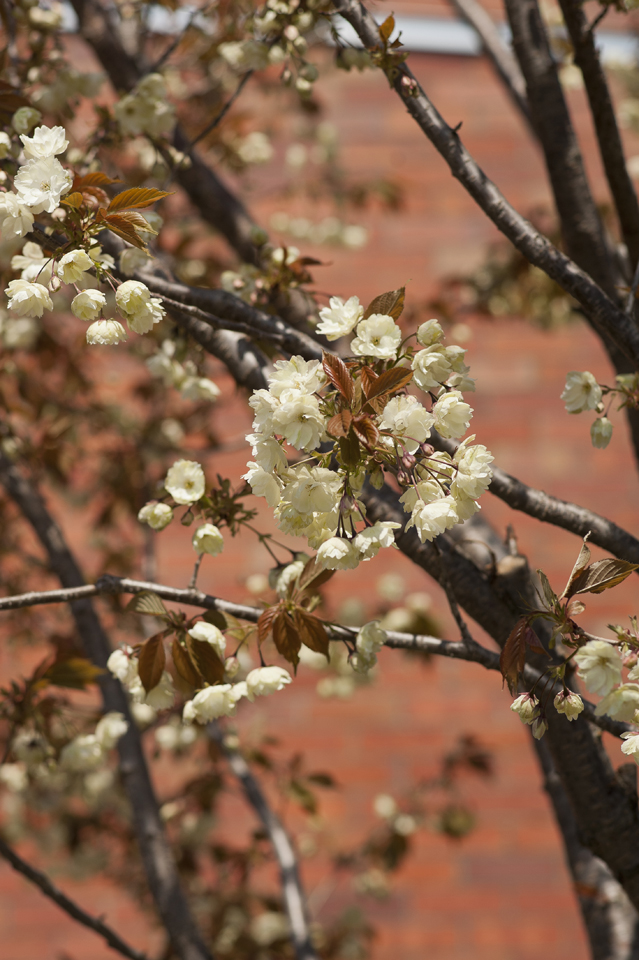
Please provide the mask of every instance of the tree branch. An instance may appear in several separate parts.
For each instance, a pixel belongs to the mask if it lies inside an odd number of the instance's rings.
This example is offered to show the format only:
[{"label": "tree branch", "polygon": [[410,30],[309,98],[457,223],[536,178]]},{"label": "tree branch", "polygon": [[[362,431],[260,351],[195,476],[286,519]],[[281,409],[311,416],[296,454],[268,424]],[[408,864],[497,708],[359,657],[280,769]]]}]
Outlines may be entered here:
[{"label": "tree branch", "polygon": [[525,81],[518,64],[511,51],[502,38],[493,20],[478,0],[451,0],[452,5],[462,19],[470,25],[478,35],[483,48],[516,108],[525,121],[534,137],[537,136],[532,120],[527,99]]},{"label": "tree branch", "polygon": [[111,948],[131,960],[148,960],[146,954],[131,947],[114,931],[100,919],[92,916],[81,908],[54,885],[46,874],[33,867],[15,852],[4,840],[0,838],[0,855],[11,864],[11,866],[39,888],[44,894],[74,919],[95,932],[104,939]]},{"label": "tree branch", "polygon": [[590,190],[580,149],[564,97],[555,61],[551,52],[544,23],[536,0],[504,0],[512,33],[515,52],[525,78],[532,120],[542,146],[563,236],[568,254],[611,296],[616,296],[615,285],[617,278],[599,214]]},{"label": "tree branch", "polygon": [[[166,600],[230,614],[234,617],[256,624],[263,609],[235,603],[207,594],[193,588],[177,588],[158,583],[108,575],[103,575],[92,585],[86,585],[80,588],[35,592],[8,597],[0,598],[0,611],[53,603],[72,602],[80,598],[121,594],[135,594],[149,591]],[[499,654],[489,650],[469,637],[462,641],[451,641],[428,635],[412,634],[396,631],[385,631],[387,636],[386,646],[392,649],[417,650],[421,652],[477,663],[489,670],[500,672]],[[585,700],[585,715],[589,721],[618,737],[630,728],[627,724],[614,721],[605,716],[599,718],[595,714],[595,707]],[[334,641],[353,640],[357,633],[357,628],[326,623],[328,638]],[[539,681],[541,672],[530,667],[525,667],[524,680],[531,687]],[[551,689],[558,693],[562,685],[555,685]]]},{"label": "tree branch", "polygon": [[605,863],[581,843],[577,824],[570,803],[554,765],[550,749],[544,739],[536,740],[531,738],[544,778],[544,787],[549,797],[562,837],[567,865],[571,875],[575,893],[589,937],[593,960],[637,960],[638,919],[637,912]]},{"label": "tree branch", "polygon": [[[164,829],[143,751],[140,734],[130,715],[127,698],[119,682],[107,672],[99,681],[105,710],[121,712],[128,720],[128,731],[118,742],[122,780],[130,803],[135,832],[150,890],[162,921],[180,960],[211,960],[211,955],[204,943],[191,915]],[[0,482],[31,525],[47,554],[50,566],[65,588],[84,587],[84,578],[59,528],[51,516],[39,492],[4,454],[0,452]],[[71,601],[71,611],[88,657],[98,666],[104,669],[111,651],[108,639],[87,593]]]},{"label": "tree branch", "polygon": [[594,32],[588,25],[582,4],[573,0],[560,0],[560,4],[573,47],[575,64],[581,69],[591,110],[601,157],[628,253],[631,271],[639,262],[639,205],[634,187],[626,166],[623,147],[607,82],[596,45]]},{"label": "tree branch", "polygon": [[284,904],[289,921],[291,938],[297,960],[318,960],[318,956],[311,942],[305,896],[299,875],[296,855],[288,835],[280,820],[271,808],[257,780],[253,775],[240,751],[230,746],[222,728],[216,720],[207,725],[207,733],[216,742],[228,761],[231,769],[239,781],[246,797],[262,823],[272,845],[280,870]]},{"label": "tree branch", "polygon": [[[410,114],[449,165],[452,173],[496,226],[531,263],[541,269],[579,302],[587,316],[600,333],[608,335],[635,366],[639,366],[639,332],[635,325],[590,276],[572,260],[561,252],[510,205],[497,188],[488,178],[462,144],[456,132],[445,123],[407,66],[402,64],[391,84],[401,98]],[[377,24],[357,0],[336,0],[336,8],[354,28],[367,49],[373,49],[380,43]],[[408,84],[401,83],[406,77]]]},{"label": "tree branch", "polygon": [[[608,864],[635,906],[639,906],[639,812],[621,785],[616,782],[609,758],[587,722],[581,718],[571,723],[559,723],[566,719],[549,709],[547,736],[558,772],[572,804],[583,842]],[[473,525],[469,521],[459,533],[460,541],[457,547],[446,534],[437,539],[437,549],[430,543],[421,544],[414,530],[402,533],[396,541],[402,552],[440,582],[442,564],[450,580],[453,591],[468,614],[502,646],[520,617],[536,607],[534,587],[525,563],[511,575],[484,573],[463,553],[465,536],[472,538]],[[403,513],[396,494],[386,488],[376,491],[365,487],[362,495],[369,519],[402,522]],[[537,619],[534,627],[546,647],[550,637],[547,624]],[[545,668],[547,661],[532,659],[531,665],[536,670]],[[489,548],[493,554],[497,545],[493,542]],[[506,549],[502,546],[502,557],[506,556]]]},{"label": "tree branch", "polygon": [[[493,467],[493,478],[488,491],[508,504],[512,509],[520,511],[542,522],[554,525],[582,537],[590,533],[592,542],[619,558],[639,564],[639,540],[618,525],[596,513],[574,503],[561,500],[526,484],[497,467]],[[442,438],[439,434],[432,432],[429,442],[437,449],[454,456],[458,443]]]}]

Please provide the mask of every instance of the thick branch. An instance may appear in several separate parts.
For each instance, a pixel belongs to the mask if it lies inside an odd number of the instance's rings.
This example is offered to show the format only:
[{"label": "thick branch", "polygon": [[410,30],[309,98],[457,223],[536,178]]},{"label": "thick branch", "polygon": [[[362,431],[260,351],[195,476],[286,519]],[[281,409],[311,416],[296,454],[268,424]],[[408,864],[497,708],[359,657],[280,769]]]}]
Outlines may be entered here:
[{"label": "thick branch", "polygon": [[145,271],[139,273],[139,278],[155,293],[166,299],[169,309],[181,304],[189,314],[211,324],[218,324],[223,327],[231,326],[237,331],[256,338],[270,341],[285,352],[302,355],[307,359],[322,359],[322,345],[309,335],[290,326],[281,319],[246,303],[239,298],[223,290],[192,287],[175,281],[170,281]]},{"label": "thick branch", "polygon": [[[180,960],[210,960],[211,955],[201,938],[190,912],[166,836],[151,782],[138,730],[130,715],[127,698],[119,682],[106,671],[100,683],[105,711],[119,711],[128,719],[127,733],[118,742],[122,780],[130,803],[134,827],[150,889],[162,921]],[[0,453],[0,481],[32,527],[48,556],[50,566],[65,588],[84,587],[84,578],[59,528],[51,517],[39,492],[4,454]],[[88,657],[98,666],[105,669],[110,650],[109,641],[89,598],[85,595],[71,602],[71,611]]]},{"label": "thick branch", "polygon": [[514,49],[525,78],[532,120],[542,146],[567,252],[610,296],[614,296],[616,277],[599,214],[590,190],[580,149],[563,94],[555,60],[552,55],[537,0],[504,0],[512,33]]},{"label": "thick branch", "polygon": [[[576,504],[559,499],[527,485],[497,467],[493,467],[493,478],[488,491],[505,502],[512,508],[525,513],[540,521],[560,527],[582,537],[591,532],[591,541],[619,558],[639,564],[639,540],[607,518]],[[442,438],[433,430],[429,441],[438,449],[445,451],[452,456],[457,448],[456,442]]]},{"label": "thick branch", "polygon": [[558,826],[561,832],[566,860],[573,882],[574,889],[588,934],[592,953],[592,960],[637,960],[638,919],[636,911],[623,890],[604,862],[581,843],[578,827],[570,803],[554,764],[550,750],[544,739],[536,740],[531,738],[544,778],[544,787],[550,799]]},{"label": "thick branch", "polygon": [[[401,65],[392,84],[408,111],[448,164],[452,173],[496,226],[531,263],[544,271],[581,304],[587,316],[600,333],[608,335],[635,365],[639,367],[639,331],[622,310],[617,307],[595,281],[571,259],[562,253],[509,204],[497,188],[488,178],[462,144],[456,132],[446,124],[406,65]],[[357,0],[336,0],[336,6],[343,17],[354,27],[365,47],[373,50],[379,43],[378,29],[373,19]],[[409,83],[402,83],[405,77]]]},{"label": "thick branch", "polygon": [[515,106],[529,127],[532,134],[536,137],[536,132],[532,123],[527,97],[525,82],[518,64],[511,51],[502,38],[493,20],[478,0],[451,0],[452,5],[457,12],[478,34],[483,48]]},{"label": "thick branch", "polygon": [[639,205],[634,187],[626,166],[623,147],[607,82],[596,45],[594,31],[589,29],[582,4],[573,0],[560,0],[560,4],[573,46],[575,63],[581,69],[592,114],[601,156],[623,235],[628,251],[631,270],[639,261]]},{"label": "thick branch", "polygon": [[[637,807],[614,777],[610,761],[601,744],[583,717],[572,723],[560,723],[564,718],[549,710],[547,716],[549,727],[546,735],[558,770],[574,811],[583,842],[606,862],[625,890],[635,907],[639,906],[639,817]],[[448,536],[439,536],[436,547],[429,543],[421,544],[413,529],[397,538],[398,547],[412,560],[439,581],[447,577],[455,597],[469,615],[502,646],[519,618],[536,605],[533,585],[526,567],[513,575],[493,575],[483,572],[462,553],[464,537],[472,538],[472,524],[468,523],[460,530],[460,545],[456,548]],[[369,519],[402,522],[403,513],[396,494],[384,489],[378,492],[365,488],[363,496]],[[545,624],[538,620],[535,627],[542,640],[548,644],[549,633]]]},{"label": "thick branch", "polygon": [[284,904],[289,921],[291,937],[297,960],[318,960],[318,956],[311,942],[305,896],[299,875],[297,860],[294,849],[287,833],[279,819],[272,809],[262,791],[259,782],[253,775],[239,750],[230,747],[218,722],[214,721],[207,726],[207,733],[215,740],[226,757],[233,772],[238,779],[247,799],[261,821],[272,845],[280,870]]},{"label": "thick branch", "polygon": [[111,948],[131,960],[148,960],[146,954],[131,947],[114,931],[100,919],[92,916],[81,908],[54,885],[46,874],[34,868],[14,851],[5,841],[0,838],[0,855],[11,864],[11,866],[34,884],[49,898],[74,919],[95,932],[104,939]]}]

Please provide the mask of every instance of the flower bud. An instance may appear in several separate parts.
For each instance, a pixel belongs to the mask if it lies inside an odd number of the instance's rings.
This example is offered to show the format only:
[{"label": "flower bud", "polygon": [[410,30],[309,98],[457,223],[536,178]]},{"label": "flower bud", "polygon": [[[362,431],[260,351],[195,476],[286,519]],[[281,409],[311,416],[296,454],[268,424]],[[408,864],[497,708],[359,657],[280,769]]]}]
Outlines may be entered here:
[{"label": "flower bud", "polygon": [[402,457],[402,463],[407,470],[411,470],[415,465],[417,461],[415,456],[411,453],[406,452]]},{"label": "flower bud", "polygon": [[236,676],[240,669],[240,663],[237,657],[232,656],[227,658],[224,662],[225,672],[229,679],[232,679]]},{"label": "flower bud", "polygon": [[594,447],[602,449],[606,448],[610,441],[613,431],[613,425],[606,417],[602,417],[595,420],[591,426],[591,440]]}]

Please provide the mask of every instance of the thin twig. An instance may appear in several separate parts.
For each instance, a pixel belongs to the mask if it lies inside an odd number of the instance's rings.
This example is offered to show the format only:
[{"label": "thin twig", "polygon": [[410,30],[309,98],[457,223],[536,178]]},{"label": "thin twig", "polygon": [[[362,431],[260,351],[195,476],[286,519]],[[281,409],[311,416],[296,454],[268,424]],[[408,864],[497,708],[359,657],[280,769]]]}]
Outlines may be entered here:
[{"label": "thin twig", "polygon": [[194,138],[190,142],[183,152],[188,153],[192,150],[194,146],[198,143],[218,126],[239,96],[248,81],[255,71],[250,69],[243,75],[238,84],[235,91],[220,111],[200,133]]},{"label": "thin twig", "polygon": [[226,757],[233,772],[238,779],[248,801],[254,809],[262,823],[272,844],[280,869],[284,904],[289,921],[291,938],[297,960],[318,960],[318,956],[311,942],[308,918],[306,908],[306,898],[300,879],[295,851],[287,833],[281,822],[270,806],[259,784],[239,750],[230,746],[222,728],[216,720],[207,725],[207,732],[211,738],[215,740]]},{"label": "thin twig", "polygon": [[199,571],[204,555],[204,553],[200,553],[197,557],[194,567],[193,573],[191,578],[189,582],[189,589],[194,590],[196,587],[197,579]]},{"label": "thin twig", "polygon": [[0,838],[0,855],[11,864],[13,868],[24,876],[40,889],[45,895],[60,907],[75,920],[92,930],[104,939],[111,948],[131,960],[148,960],[147,955],[135,949],[125,942],[121,937],[99,918],[94,917],[85,911],[56,887],[46,874],[33,867],[14,851],[5,841]]},{"label": "thin twig", "polygon": [[452,5],[458,13],[476,32],[486,53],[503,83],[507,92],[536,139],[536,133],[533,126],[528,103],[525,82],[519,66],[510,49],[503,39],[497,27],[483,6],[476,0],[451,0]]},{"label": "thin twig", "polygon": [[[182,589],[156,583],[105,575],[96,580],[96,584],[70,590],[59,590],[35,592],[0,599],[0,611],[30,606],[72,601],[80,597],[148,592],[153,592],[162,599],[226,613],[255,624],[264,609],[231,602],[202,592],[196,589]],[[417,650],[426,653],[477,663],[489,670],[500,671],[499,654],[489,650],[470,637],[470,641],[451,641],[428,635],[413,634],[396,631],[385,631],[387,636],[385,645],[392,649]],[[621,736],[629,727],[605,717],[595,717],[593,705],[584,700],[586,708],[585,713],[587,719],[616,736]],[[353,640],[357,633],[357,628],[336,624],[326,624],[329,639],[334,641]],[[524,676],[525,683],[532,685],[540,679],[540,673],[526,666]],[[558,684],[556,693],[562,688]]]}]

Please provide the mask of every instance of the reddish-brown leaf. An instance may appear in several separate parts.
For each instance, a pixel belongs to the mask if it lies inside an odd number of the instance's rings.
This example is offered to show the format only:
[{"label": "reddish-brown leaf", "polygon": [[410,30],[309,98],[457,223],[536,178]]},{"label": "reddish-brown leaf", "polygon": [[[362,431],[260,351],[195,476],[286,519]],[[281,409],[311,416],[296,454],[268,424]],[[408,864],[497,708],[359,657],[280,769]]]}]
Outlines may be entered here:
[{"label": "reddish-brown leaf", "polygon": [[108,208],[108,212],[120,211],[131,208],[145,208],[170,195],[168,192],[157,190],[153,188],[131,188],[118,193],[112,200]]},{"label": "reddish-brown leaf", "polygon": [[186,647],[182,645],[176,636],[173,641],[171,650],[173,662],[177,673],[187,682],[193,686],[198,688],[202,683],[202,679]]},{"label": "reddish-brown leaf", "polygon": [[224,678],[225,669],[224,664],[214,647],[206,641],[197,640],[186,633],[185,638],[190,656],[197,669],[202,676],[209,684],[213,684],[221,682]]},{"label": "reddish-brown leaf", "polygon": [[260,645],[267,640],[273,630],[273,621],[279,614],[282,608],[281,604],[278,603],[266,609],[260,616],[257,621],[258,641]]},{"label": "reddish-brown leaf", "polygon": [[78,657],[73,657],[65,660],[58,660],[43,673],[42,679],[55,686],[73,689],[85,689],[88,684],[95,683],[98,678],[107,672],[87,659]]},{"label": "reddish-brown leaf", "polygon": [[349,431],[353,418],[351,412],[346,409],[336,414],[328,421],[326,429],[329,434],[337,438],[346,437]]},{"label": "reddish-brown leaf", "polygon": [[147,693],[159,683],[166,664],[166,655],[164,645],[165,630],[145,640],[140,648],[138,668],[140,679]]},{"label": "reddish-brown leaf", "polygon": [[[365,319],[374,314],[380,314],[390,316],[394,319],[397,320],[403,311],[405,294],[405,286],[396,290],[389,291],[373,299],[365,310],[363,317]],[[391,33],[394,28],[394,21],[391,15],[380,28],[380,32],[391,20],[393,21],[390,27]]]},{"label": "reddish-brown leaf", "polygon": [[83,201],[83,197],[81,193],[77,192],[73,192],[60,201],[61,203],[67,206],[74,208],[78,208],[82,205]]},{"label": "reddish-brown leaf", "polygon": [[572,596],[572,587],[575,581],[579,578],[590,562],[591,554],[589,547],[587,545],[587,541],[590,536],[589,532],[584,538],[577,561],[576,561],[568,581],[560,599]]},{"label": "reddish-brown leaf", "polygon": [[607,558],[593,563],[572,581],[570,588],[570,596],[581,593],[600,593],[617,585],[625,580],[633,571],[638,569],[639,565],[630,563],[626,561],[611,558]]},{"label": "reddish-brown leaf", "polygon": [[353,430],[360,441],[366,446],[370,448],[375,446],[379,439],[379,431],[377,427],[369,416],[363,414],[353,419]]},{"label": "reddish-brown leaf", "polygon": [[302,641],[295,624],[289,615],[285,610],[281,610],[273,621],[273,639],[278,652],[289,662],[296,668],[299,661],[299,652]]},{"label": "reddish-brown leaf", "polygon": [[354,386],[352,377],[348,369],[342,360],[334,355],[325,353],[323,356],[323,368],[329,380],[336,388],[350,406],[352,403]]},{"label": "reddish-brown leaf", "polygon": [[361,379],[362,389],[365,397],[368,398],[372,387],[378,377],[374,370],[367,366],[364,366],[361,371]]},{"label": "reddish-brown leaf", "polygon": [[516,692],[520,673],[524,669],[526,654],[526,631],[529,629],[527,619],[524,617],[519,619],[508,638],[500,656],[500,669],[512,695]]},{"label": "reddish-brown leaf", "polygon": [[329,661],[329,639],[324,624],[316,617],[310,614],[301,607],[296,607],[294,611],[294,621],[298,634],[305,646],[314,651],[323,654]]},{"label": "reddish-brown leaf", "polygon": [[394,367],[382,373],[373,384],[369,394],[367,396],[367,400],[374,399],[383,395],[391,395],[397,392],[407,385],[413,379],[413,370],[403,367]]},{"label": "reddish-brown leaf", "polygon": [[118,179],[112,178],[100,171],[95,171],[82,176],[76,176],[73,183],[72,190],[81,190],[85,187],[93,186],[101,187],[122,182]]},{"label": "reddish-brown leaf", "polygon": [[146,250],[146,245],[139,236],[131,222],[126,219],[124,215],[116,214],[109,214],[103,218],[104,224],[114,233],[133,245],[141,249]]},{"label": "reddish-brown leaf", "polygon": [[336,571],[324,568],[317,563],[316,557],[312,557],[307,562],[298,579],[298,589],[300,593],[311,588],[315,589],[327,582],[334,574]]},{"label": "reddish-brown leaf", "polygon": [[108,204],[109,200],[108,196],[102,188],[97,186],[84,186],[80,192],[84,201],[89,209],[94,209],[96,210]]}]

